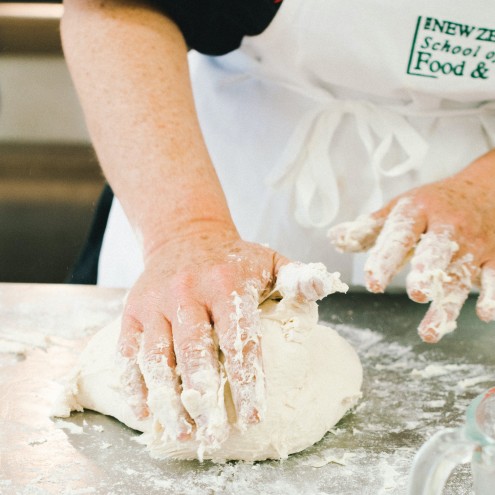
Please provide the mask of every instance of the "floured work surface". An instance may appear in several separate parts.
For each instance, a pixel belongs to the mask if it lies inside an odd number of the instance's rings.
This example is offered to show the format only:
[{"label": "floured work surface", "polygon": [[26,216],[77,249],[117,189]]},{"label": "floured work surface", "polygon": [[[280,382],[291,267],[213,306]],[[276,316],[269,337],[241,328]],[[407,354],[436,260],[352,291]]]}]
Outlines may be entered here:
[{"label": "floured work surface", "polygon": [[[69,371],[88,337],[119,314],[123,291],[80,286],[0,284],[0,493],[5,494],[182,494],[316,494],[355,495],[404,494],[407,477],[414,454],[422,443],[440,428],[461,425],[465,409],[472,398],[495,383],[495,325],[480,323],[474,316],[474,300],[469,300],[462,313],[457,331],[434,346],[422,343],[416,335],[416,328],[427,306],[412,303],[402,296],[380,296],[364,294],[333,295],[320,305],[320,317],[329,323],[354,345],[360,355],[364,369],[363,399],[355,410],[347,416],[318,444],[281,462],[213,464],[209,462],[153,460],[136,440],[137,434],[114,420],[92,412],[78,413],[65,420],[50,419],[49,413],[57,391],[55,381]],[[464,467],[455,471],[448,484],[447,494],[469,493],[471,482],[469,469]]]}]

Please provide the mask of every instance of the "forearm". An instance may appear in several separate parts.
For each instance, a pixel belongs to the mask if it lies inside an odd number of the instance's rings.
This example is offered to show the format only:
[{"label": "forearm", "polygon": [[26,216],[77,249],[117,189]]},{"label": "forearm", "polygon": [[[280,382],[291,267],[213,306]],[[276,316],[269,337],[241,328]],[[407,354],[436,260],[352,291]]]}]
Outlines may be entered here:
[{"label": "forearm", "polygon": [[62,25],[62,36],[65,54],[83,107],[91,137],[103,169],[132,224],[142,239],[145,256],[173,238],[220,227],[234,230],[226,202],[203,140],[195,111],[187,65],[187,50],[179,29],[163,15],[145,6],[121,2],[96,2],[85,0],[67,0]]}]

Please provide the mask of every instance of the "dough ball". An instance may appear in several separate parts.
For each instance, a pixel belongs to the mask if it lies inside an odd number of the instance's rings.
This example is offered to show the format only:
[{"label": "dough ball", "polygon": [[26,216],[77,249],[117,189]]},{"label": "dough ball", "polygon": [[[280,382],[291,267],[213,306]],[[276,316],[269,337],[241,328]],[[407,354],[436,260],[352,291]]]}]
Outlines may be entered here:
[{"label": "dough ball", "polygon": [[[313,303],[298,305],[267,301],[261,306],[262,324],[262,348],[267,397],[267,407],[265,420],[242,431],[232,424],[229,437],[218,450],[205,449],[204,458],[219,461],[230,459],[247,461],[283,458],[290,454],[303,450],[321,439],[359,399],[362,380],[362,369],[358,356],[352,347],[332,329],[318,324],[317,304]],[[199,445],[197,441],[180,442],[164,441],[160,432],[153,423],[152,419],[141,421],[135,417],[125,399],[120,382],[122,368],[115,356],[121,323],[117,320],[96,334],[82,354],[71,397],[66,397],[69,403],[74,405],[74,399],[79,406],[113,416],[132,428],[145,432],[144,438],[153,457],[191,459],[197,458]],[[235,417],[229,389],[225,386],[225,402],[230,419]]]}]

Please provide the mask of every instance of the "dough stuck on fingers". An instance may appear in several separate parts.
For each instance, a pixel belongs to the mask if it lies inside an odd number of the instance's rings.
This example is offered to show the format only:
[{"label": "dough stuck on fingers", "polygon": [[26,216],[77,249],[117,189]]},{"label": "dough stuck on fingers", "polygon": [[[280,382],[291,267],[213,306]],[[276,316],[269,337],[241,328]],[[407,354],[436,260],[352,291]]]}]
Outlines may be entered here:
[{"label": "dough stuck on fingers", "polygon": [[154,423],[163,435],[175,439],[188,438],[192,432],[192,422],[180,400],[180,383],[173,363],[170,363],[171,337],[170,331],[163,333],[164,321],[154,321],[143,334],[140,348],[138,354],[138,363],[148,391],[147,404],[149,410],[153,410]]},{"label": "dough stuck on fingers", "polygon": [[174,325],[174,347],[177,364],[177,373],[180,374],[182,389],[180,400],[194,422],[196,429],[196,436],[202,444],[216,445],[222,443],[228,433],[227,417],[224,405],[218,400],[218,396],[222,394],[225,381],[223,370],[219,367],[218,356],[218,349],[213,337],[213,330],[211,324],[206,320],[207,314],[198,314],[198,306],[193,310],[189,309],[189,314],[182,310],[177,311],[178,318]]},{"label": "dough stuck on fingers", "polygon": [[353,221],[340,223],[329,229],[327,235],[331,242],[339,252],[360,252],[367,251],[375,242],[383,226],[385,218],[376,218],[370,215],[361,215]]},{"label": "dough stuck on fingers", "polygon": [[481,320],[486,322],[495,321],[495,268],[488,266],[484,266],[481,270],[481,289],[476,308],[477,315]]},{"label": "dough stuck on fingers", "polygon": [[345,293],[349,289],[348,285],[340,280],[339,272],[329,273],[323,263],[311,263],[307,264],[303,263],[294,262],[283,266],[280,268],[274,290],[273,289],[272,294],[279,294],[284,300],[311,301],[316,301],[321,299],[336,292],[341,292]]},{"label": "dough stuck on fingers", "polygon": [[392,209],[374,245],[371,249],[364,267],[366,279],[366,288],[372,292],[379,293],[383,292],[392,279],[404,264],[419,238],[422,229],[418,228],[415,218],[416,214],[412,200],[408,196],[400,199]]},{"label": "dough stuck on fingers", "polygon": [[467,255],[454,261],[448,268],[444,277],[439,278],[437,286],[433,288],[433,295],[431,304],[425,316],[418,327],[418,333],[423,341],[429,343],[436,343],[442,339],[445,335],[454,331],[457,327],[456,321],[472,287],[472,278],[475,270],[472,264],[472,255]]},{"label": "dough stuck on fingers", "polygon": [[424,303],[431,301],[435,296],[438,285],[447,280],[447,270],[453,256],[459,249],[458,245],[453,239],[452,228],[446,226],[438,231],[429,231],[422,235],[413,255],[411,262],[411,269],[407,277],[407,281],[406,286],[409,297],[415,302]]},{"label": "dough stuck on fingers", "polygon": [[244,430],[249,424],[256,423],[263,419],[266,407],[266,401],[264,377],[262,366],[261,339],[261,322],[258,309],[259,291],[256,284],[247,282],[243,294],[239,294],[235,291],[231,294],[233,310],[230,314],[230,319],[228,331],[219,334],[220,347],[223,352],[225,366],[237,417],[236,427]]},{"label": "dough stuck on fingers", "polygon": [[138,418],[122,393],[120,375],[124,372],[114,355],[120,330],[120,321],[115,321],[97,333],[82,353],[74,380],[66,388],[65,405],[73,409],[91,409],[114,417],[132,428],[144,432],[143,439],[153,457],[160,458],[230,460],[244,460],[248,461],[285,458],[290,454],[305,449],[321,439],[361,397],[362,369],[359,358],[353,348],[331,328],[318,324],[318,308],[314,301],[300,302],[289,297],[281,301],[267,300],[260,306],[262,355],[266,394],[266,410],[262,422],[246,425],[243,429],[236,427],[236,414],[228,381],[217,399],[225,404],[230,426],[228,438],[219,446],[204,445],[198,438],[182,441],[162,435],[151,406],[149,418]]}]

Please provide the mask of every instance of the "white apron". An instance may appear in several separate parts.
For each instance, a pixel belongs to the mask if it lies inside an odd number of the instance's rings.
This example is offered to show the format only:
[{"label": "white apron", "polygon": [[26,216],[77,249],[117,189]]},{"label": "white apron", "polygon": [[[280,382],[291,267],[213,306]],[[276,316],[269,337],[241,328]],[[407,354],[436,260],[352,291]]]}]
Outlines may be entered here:
[{"label": "white apron", "polygon": [[[239,232],[244,239],[267,244],[288,257],[302,261],[323,261],[331,271],[340,271],[347,283],[362,284],[363,255],[338,254],[329,244],[325,234],[329,226],[377,209],[396,195],[417,186],[452,175],[495,146],[495,2],[484,0],[465,2],[446,0],[365,0],[350,2],[339,0],[284,0],[274,20],[261,35],[245,38],[239,50],[221,57],[207,57],[194,52],[189,55],[194,93],[202,129]],[[139,275],[143,266],[139,249],[118,200],[113,203],[100,257],[99,284],[109,286],[130,286]],[[404,285],[400,276],[394,286]]]}]

